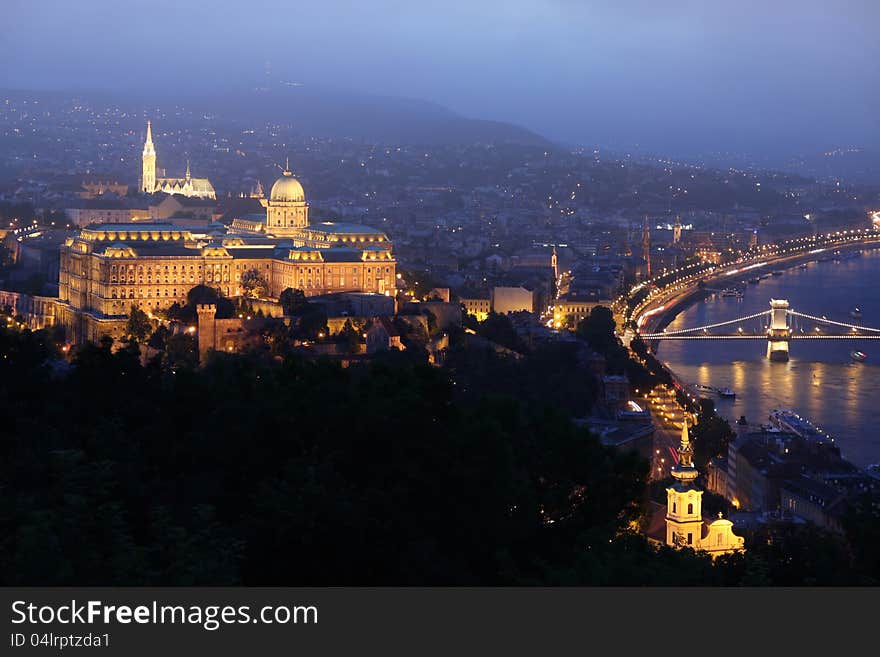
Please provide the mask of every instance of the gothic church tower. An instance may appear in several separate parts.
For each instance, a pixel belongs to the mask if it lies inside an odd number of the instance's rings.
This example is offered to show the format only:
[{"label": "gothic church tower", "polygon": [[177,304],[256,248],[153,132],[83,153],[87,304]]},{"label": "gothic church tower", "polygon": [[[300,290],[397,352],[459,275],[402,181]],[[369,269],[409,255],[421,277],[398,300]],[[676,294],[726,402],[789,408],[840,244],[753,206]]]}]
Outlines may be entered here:
[{"label": "gothic church tower", "polygon": [[141,190],[145,193],[153,193],[156,188],[156,153],[152,139],[151,128],[151,123],[148,119],[146,138],[142,155],[142,185]]}]

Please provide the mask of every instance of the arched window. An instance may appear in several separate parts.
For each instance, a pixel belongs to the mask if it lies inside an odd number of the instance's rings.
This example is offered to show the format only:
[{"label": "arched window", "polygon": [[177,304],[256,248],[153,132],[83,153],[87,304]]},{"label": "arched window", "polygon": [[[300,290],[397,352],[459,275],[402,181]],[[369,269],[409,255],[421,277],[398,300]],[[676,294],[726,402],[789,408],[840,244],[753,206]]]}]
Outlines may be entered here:
[{"label": "arched window", "polygon": [[693,504],[691,503],[689,503],[687,508],[687,512],[689,515],[693,514]]},{"label": "arched window", "polygon": [[675,512],[676,514],[677,508],[676,502],[673,502],[673,506],[672,510],[674,514]]}]

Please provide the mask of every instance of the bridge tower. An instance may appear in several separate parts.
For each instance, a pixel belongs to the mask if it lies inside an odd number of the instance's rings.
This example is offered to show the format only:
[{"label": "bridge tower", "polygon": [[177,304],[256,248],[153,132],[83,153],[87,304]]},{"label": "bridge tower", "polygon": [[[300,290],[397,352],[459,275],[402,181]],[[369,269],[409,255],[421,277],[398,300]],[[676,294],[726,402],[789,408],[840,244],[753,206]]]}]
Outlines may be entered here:
[{"label": "bridge tower", "polygon": [[791,336],[791,331],[788,319],[789,301],[772,299],[770,303],[771,308],[770,317],[770,325],[767,332],[768,340],[767,356],[772,361],[785,362],[789,360],[789,343]]}]

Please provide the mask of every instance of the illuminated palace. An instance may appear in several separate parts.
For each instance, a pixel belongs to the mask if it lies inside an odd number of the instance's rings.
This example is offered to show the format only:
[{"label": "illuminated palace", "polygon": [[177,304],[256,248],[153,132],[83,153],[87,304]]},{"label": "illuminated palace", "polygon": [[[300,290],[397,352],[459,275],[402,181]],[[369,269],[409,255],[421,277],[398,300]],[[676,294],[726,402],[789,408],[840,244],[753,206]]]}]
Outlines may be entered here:
[{"label": "illuminated palace", "polygon": [[192,178],[188,161],[185,176],[181,178],[156,177],[156,151],[152,139],[151,124],[148,120],[146,138],[142,155],[142,165],[141,190],[145,193],[157,193],[178,194],[189,197],[216,199],[216,193],[208,178]]},{"label": "illuminated palace", "polygon": [[365,292],[389,295],[395,290],[396,265],[391,242],[383,232],[363,225],[328,222],[309,224],[309,208],[302,185],[286,169],[271,189],[270,197],[263,202],[267,212],[235,220],[230,228],[207,222],[203,229],[169,223],[92,224],[61,245],[58,301],[55,322],[65,325],[70,342],[97,341],[103,335],[121,338],[131,305],[147,310],[164,309],[176,302],[184,305],[188,291],[196,285],[210,285],[229,297],[242,296],[241,275],[254,271],[266,282],[268,299],[276,299],[285,288],[301,289],[309,296],[340,292]]}]

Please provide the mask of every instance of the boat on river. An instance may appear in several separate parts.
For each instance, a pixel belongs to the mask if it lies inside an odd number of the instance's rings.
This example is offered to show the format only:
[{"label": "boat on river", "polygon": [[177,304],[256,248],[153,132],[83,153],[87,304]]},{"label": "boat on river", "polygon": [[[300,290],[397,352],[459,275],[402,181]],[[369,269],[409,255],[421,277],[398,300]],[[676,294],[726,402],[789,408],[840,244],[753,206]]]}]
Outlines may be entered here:
[{"label": "boat on river", "polygon": [[864,362],[867,358],[867,354],[857,350],[855,350],[850,353],[852,359],[857,362]]}]

